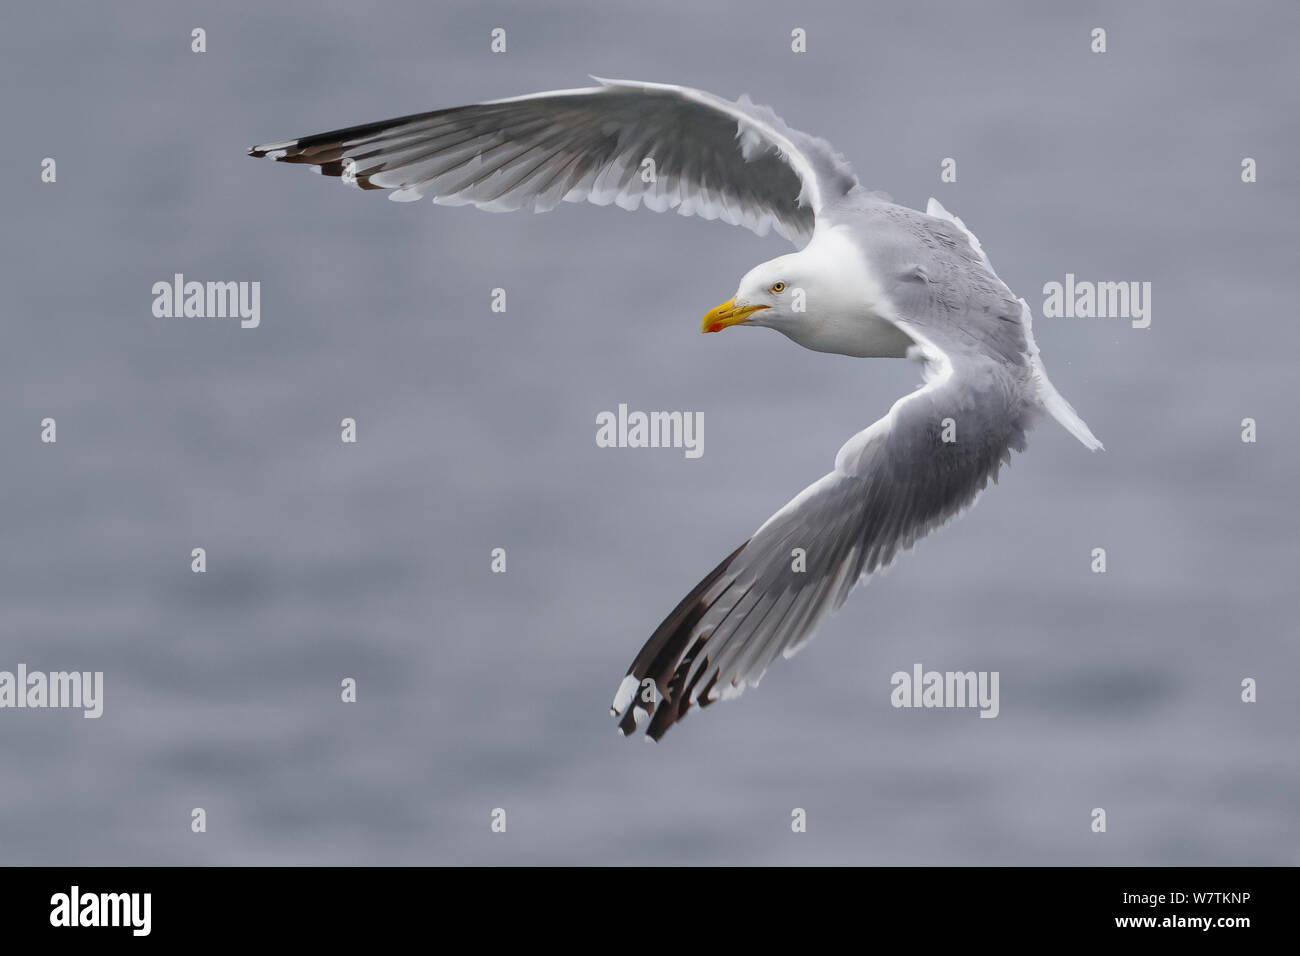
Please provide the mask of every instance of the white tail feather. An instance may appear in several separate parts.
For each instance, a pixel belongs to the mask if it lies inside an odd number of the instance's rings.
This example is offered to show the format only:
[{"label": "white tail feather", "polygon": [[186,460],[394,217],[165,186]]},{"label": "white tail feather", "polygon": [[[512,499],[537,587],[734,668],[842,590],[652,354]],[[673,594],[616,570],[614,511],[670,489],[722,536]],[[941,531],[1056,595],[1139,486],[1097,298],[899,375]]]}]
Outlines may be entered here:
[{"label": "white tail feather", "polygon": [[1024,326],[1029,357],[1038,387],[1040,400],[1046,411],[1089,450],[1104,450],[1103,444],[1096,438],[1087,425],[1053,385],[1048,377],[1032,333],[1032,314],[1025,300],[1020,298],[1022,309],[1022,322]]}]

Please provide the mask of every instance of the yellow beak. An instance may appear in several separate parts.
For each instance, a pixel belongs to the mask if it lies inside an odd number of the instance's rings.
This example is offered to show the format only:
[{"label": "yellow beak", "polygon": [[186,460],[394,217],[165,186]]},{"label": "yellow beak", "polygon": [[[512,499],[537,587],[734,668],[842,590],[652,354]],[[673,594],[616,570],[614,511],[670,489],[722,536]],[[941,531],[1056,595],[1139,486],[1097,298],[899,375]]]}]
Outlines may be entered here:
[{"label": "yellow beak", "polygon": [[727,327],[747,322],[750,315],[759,310],[769,308],[765,305],[754,305],[736,306],[734,297],[709,311],[704,317],[701,324],[701,333],[718,332]]}]

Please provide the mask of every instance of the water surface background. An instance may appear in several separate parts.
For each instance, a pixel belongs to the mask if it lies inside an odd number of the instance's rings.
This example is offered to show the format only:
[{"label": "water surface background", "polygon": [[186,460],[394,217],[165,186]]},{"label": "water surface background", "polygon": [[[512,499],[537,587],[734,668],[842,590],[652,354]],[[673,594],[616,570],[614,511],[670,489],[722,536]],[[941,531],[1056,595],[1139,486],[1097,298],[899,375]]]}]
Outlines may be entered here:
[{"label": "water surface background", "polygon": [[[34,864],[644,863],[1149,864],[1296,863],[1300,836],[1295,383],[1299,10],[1292,4],[1113,4],[1047,11],[1026,4],[886,3],[409,3],[47,3],[10,9],[0,32],[3,344],[0,350],[0,669],[104,670],[105,713],[0,710],[0,862]],[[829,469],[836,448],[917,383],[915,366],[807,353],[771,331],[699,336],[698,320],[752,265],[788,247],[718,223],[566,204],[546,217],[395,203],[243,154],[247,145],[476,100],[585,84],[586,73],[676,82],[772,104],[790,123],[833,140],[868,183],[915,207],[934,194],[976,231],[1004,279],[1040,311],[1043,283],[1065,278],[1153,283],[1151,328],[1115,319],[1038,319],[1037,337],[1054,380],[1108,447],[1093,455],[1050,422],[975,509],[855,595],[809,647],[737,702],[692,715],[656,748],[617,737],[606,707],[633,653],[682,594],[794,493]],[[1000,671],[1002,715],[891,709],[889,676],[913,666]],[[178,272],[191,279],[261,281],[262,327],[151,317],[151,285]],[[705,454],[596,448],[595,415],[618,406],[705,412]],[[39,443],[39,420],[57,418],[58,444]],[[1259,679],[1259,703],[1239,702],[1242,678]],[[507,28],[508,53],[489,53],[489,30]],[[1108,29],[1109,53],[1089,52],[1092,27]],[[808,54],[789,52],[791,28],[808,30]],[[337,426],[357,418],[360,442],[342,445]],[[958,183],[939,183],[942,158],[958,159]],[[493,547],[507,548],[508,573],[488,572]],[[340,703],[340,680],[357,678],[359,702]],[[1259,420],[1257,444],[1239,441],[1242,418]],[[1108,833],[1090,833],[1091,808],[1107,809]],[[190,573],[194,546],[208,549],[208,573]],[[39,182],[44,156],[57,158],[57,184]],[[1259,183],[1240,182],[1244,156],[1258,160]],[[191,808],[207,810],[208,833],[190,833]],[[494,287],[508,289],[508,313],[488,310]],[[207,29],[208,53],[189,52],[193,27]],[[808,811],[808,833],[790,833],[793,807]],[[489,832],[494,807],[507,809],[508,833]],[[1107,549],[1109,572],[1090,573],[1094,547]]]}]

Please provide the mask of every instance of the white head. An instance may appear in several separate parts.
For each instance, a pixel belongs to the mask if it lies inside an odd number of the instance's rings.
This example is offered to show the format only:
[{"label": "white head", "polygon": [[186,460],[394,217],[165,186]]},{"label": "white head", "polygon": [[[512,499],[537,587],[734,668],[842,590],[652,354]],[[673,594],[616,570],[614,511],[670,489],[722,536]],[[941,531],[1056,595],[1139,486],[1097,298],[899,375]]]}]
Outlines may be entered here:
[{"label": "white head", "polygon": [[702,320],[701,331],[707,333],[742,324],[776,329],[788,333],[795,323],[806,320],[812,279],[801,251],[764,262],[750,270],[741,280],[734,297],[711,310]]},{"label": "white head", "polygon": [[776,329],[801,346],[814,350],[862,357],[875,356],[903,357],[913,341],[886,317],[892,313],[878,281],[855,247],[828,229],[801,251],[770,260],[753,268],[742,278],[735,296],[704,315],[701,332],[717,332],[737,324]]}]

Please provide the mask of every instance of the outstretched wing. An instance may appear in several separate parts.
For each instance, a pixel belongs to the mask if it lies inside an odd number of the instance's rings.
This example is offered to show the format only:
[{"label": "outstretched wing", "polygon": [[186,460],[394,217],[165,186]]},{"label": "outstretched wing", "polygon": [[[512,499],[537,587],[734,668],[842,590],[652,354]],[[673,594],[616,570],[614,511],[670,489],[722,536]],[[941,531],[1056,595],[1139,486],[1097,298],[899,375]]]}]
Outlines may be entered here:
[{"label": "outstretched wing", "polygon": [[756,686],[778,653],[788,658],[808,640],[818,619],[840,606],[861,578],[890,563],[894,556],[969,506],[1015,450],[1022,450],[1036,409],[1022,398],[1029,366],[1011,369],[997,359],[973,354],[953,358],[928,346],[927,386],[896,402],[886,416],[848,441],[838,452],[834,470],[801,492],[710,574],[674,610],[639,651],[611,708],[626,735],[637,729],[637,710],[650,715],[647,735],[656,740],[692,707],[739,696],[746,686]]},{"label": "outstretched wing", "polygon": [[365,189],[393,189],[389,198],[405,202],[428,196],[442,204],[471,204],[490,211],[549,210],[562,200],[676,211],[744,226],[763,236],[771,228],[797,245],[811,236],[818,211],[858,186],[850,167],[826,142],[788,127],[773,111],[742,98],[737,103],[682,86],[598,79],[599,87],[547,92],[419,114],[251,148],[250,155],[317,166],[323,174],[341,177]]}]

